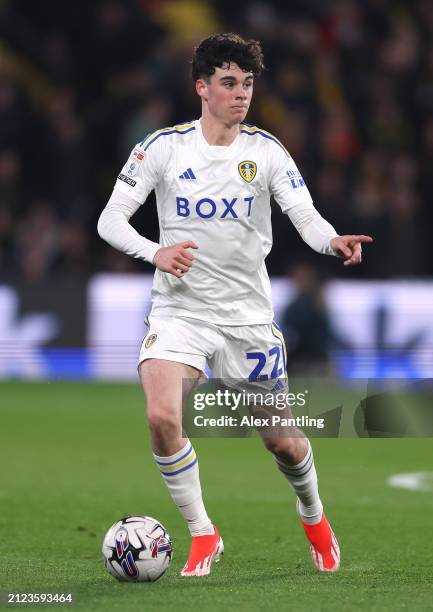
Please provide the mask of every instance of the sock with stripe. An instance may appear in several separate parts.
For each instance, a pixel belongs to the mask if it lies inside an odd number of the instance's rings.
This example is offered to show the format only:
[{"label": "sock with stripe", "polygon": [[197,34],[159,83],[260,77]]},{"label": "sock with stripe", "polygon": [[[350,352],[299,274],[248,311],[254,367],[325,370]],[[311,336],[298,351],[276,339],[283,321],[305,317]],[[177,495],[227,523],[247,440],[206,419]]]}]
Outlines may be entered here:
[{"label": "sock with stripe", "polygon": [[154,454],[154,457],[173,500],[186,520],[192,536],[211,535],[215,532],[213,526],[206,512],[203,501],[199,475],[198,460],[189,439],[186,445],[176,453],[168,457],[161,457]]},{"label": "sock with stripe", "polygon": [[308,445],[308,449],[306,455],[302,461],[294,466],[287,463],[279,457],[275,456],[275,458],[278,468],[283,474],[294,490],[298,498],[298,511],[303,522],[307,524],[315,524],[320,522],[322,515],[323,507],[319,496],[317,475],[315,467],[313,454],[310,442],[307,439]]}]

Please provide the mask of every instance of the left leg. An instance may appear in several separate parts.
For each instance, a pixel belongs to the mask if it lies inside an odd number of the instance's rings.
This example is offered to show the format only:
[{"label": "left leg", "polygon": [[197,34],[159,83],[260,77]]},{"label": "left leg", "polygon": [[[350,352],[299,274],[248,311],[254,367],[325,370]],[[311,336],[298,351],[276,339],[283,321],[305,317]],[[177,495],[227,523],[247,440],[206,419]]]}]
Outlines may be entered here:
[{"label": "left leg", "polygon": [[[305,532],[310,542],[312,558],[316,568],[322,571],[334,572],[339,569],[339,550],[337,542],[324,513],[318,490],[318,482],[312,449],[309,441],[299,429],[284,427],[278,431],[273,427],[271,431],[261,430],[260,433],[267,449],[274,455],[277,466],[294,490],[297,497],[297,509]],[[283,387],[285,379],[286,354],[284,340],[278,327],[274,323],[267,325],[258,325],[220,328],[225,340],[224,349],[217,354],[215,362],[215,377],[223,379],[238,379],[237,383],[249,388],[253,383],[255,392],[274,393]],[[274,410],[266,406],[255,408],[255,415],[259,416],[256,411],[265,412],[264,417]],[[281,416],[292,417],[290,409],[287,405],[284,416],[279,410],[274,411]]]},{"label": "left leg", "polygon": [[337,572],[340,565],[340,552],[338,543],[326,517],[323,511],[323,506],[319,497],[318,482],[313,453],[310,442],[299,429],[293,427],[279,433],[281,437],[276,437],[274,432],[260,431],[265,447],[274,455],[278,468],[292,487],[297,497],[297,511],[306,535],[310,543],[310,550],[313,563],[318,570],[328,572]]},{"label": "left leg", "polygon": [[292,432],[285,432],[285,437],[266,436],[266,432],[262,432],[262,439],[266,447],[274,456],[277,466],[293,489],[298,499],[297,509],[302,522],[308,524],[314,524],[320,522],[322,516],[323,508],[319,495],[317,475],[314,462],[313,452],[309,441],[299,429],[293,428]]}]

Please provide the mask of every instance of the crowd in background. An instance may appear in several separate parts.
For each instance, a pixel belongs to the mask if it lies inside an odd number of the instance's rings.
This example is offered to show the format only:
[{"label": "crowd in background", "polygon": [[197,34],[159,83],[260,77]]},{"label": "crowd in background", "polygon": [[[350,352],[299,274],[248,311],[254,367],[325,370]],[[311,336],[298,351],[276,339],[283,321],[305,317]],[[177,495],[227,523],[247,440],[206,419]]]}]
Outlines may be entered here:
[{"label": "crowd in background", "polygon": [[[156,129],[200,116],[200,105],[189,73],[193,46],[202,38],[216,31],[233,31],[262,41],[267,71],[255,82],[255,94],[248,120],[275,134],[289,149],[302,173],[319,211],[342,233],[372,234],[376,242],[366,250],[363,266],[348,270],[335,260],[311,253],[274,203],[274,246],[267,265],[271,274],[284,274],[298,259],[314,263],[324,275],[371,278],[428,276],[433,273],[429,234],[433,215],[429,199],[433,182],[433,3],[429,0],[305,0],[278,2],[260,1],[236,5],[229,1],[169,0],[43,1],[5,0],[0,5],[0,274],[4,279],[19,278],[33,283],[62,274],[83,277],[100,270],[133,271],[151,269],[105,246],[96,233],[97,218],[110,195],[116,177],[134,144]],[[158,240],[158,221],[152,196],[133,219],[138,230],[151,239]]]}]

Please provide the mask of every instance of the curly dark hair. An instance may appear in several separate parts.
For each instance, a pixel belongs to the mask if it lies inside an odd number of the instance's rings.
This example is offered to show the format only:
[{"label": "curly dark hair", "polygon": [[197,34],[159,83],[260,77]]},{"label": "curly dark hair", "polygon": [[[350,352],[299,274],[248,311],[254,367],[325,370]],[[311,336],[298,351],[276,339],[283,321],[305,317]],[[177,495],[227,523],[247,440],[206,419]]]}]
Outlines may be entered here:
[{"label": "curly dark hair", "polygon": [[264,68],[262,48],[260,42],[253,40],[246,40],[237,34],[233,33],[219,33],[211,36],[201,41],[199,45],[195,47],[192,62],[192,77],[194,81],[202,78],[207,80],[214,73],[216,68],[220,68],[224,65],[230,66],[230,63],[236,63],[244,72],[252,72],[255,76],[260,75]]}]

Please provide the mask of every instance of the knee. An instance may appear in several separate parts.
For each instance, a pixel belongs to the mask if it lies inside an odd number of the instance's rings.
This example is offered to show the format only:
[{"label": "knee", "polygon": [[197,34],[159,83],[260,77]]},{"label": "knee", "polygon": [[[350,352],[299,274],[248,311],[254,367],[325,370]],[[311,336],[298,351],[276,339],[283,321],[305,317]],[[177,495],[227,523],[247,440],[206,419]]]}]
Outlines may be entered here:
[{"label": "knee", "polygon": [[308,443],[305,437],[269,437],[263,439],[265,446],[269,452],[285,461],[294,464],[300,463],[305,456],[308,449]]},{"label": "knee", "polygon": [[181,434],[181,425],[178,416],[171,413],[171,411],[165,410],[163,406],[158,406],[154,407],[149,407],[147,412],[148,424],[152,437],[162,440],[172,440]]}]

